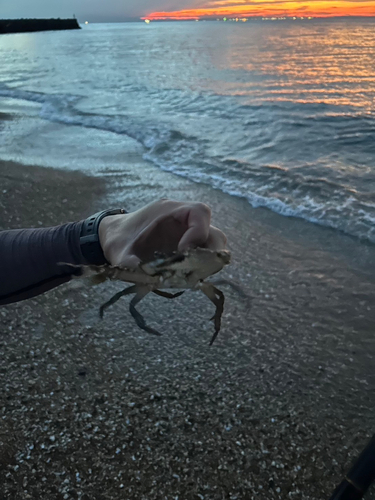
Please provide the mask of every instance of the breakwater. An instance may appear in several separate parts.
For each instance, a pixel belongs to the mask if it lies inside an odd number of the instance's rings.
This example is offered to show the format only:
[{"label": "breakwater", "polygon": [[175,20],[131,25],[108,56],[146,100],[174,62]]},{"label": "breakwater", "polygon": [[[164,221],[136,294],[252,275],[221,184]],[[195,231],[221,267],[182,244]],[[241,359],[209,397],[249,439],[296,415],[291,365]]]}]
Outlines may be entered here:
[{"label": "breakwater", "polygon": [[0,20],[0,34],[30,32],[42,31],[61,30],[81,29],[76,19],[20,19]]}]

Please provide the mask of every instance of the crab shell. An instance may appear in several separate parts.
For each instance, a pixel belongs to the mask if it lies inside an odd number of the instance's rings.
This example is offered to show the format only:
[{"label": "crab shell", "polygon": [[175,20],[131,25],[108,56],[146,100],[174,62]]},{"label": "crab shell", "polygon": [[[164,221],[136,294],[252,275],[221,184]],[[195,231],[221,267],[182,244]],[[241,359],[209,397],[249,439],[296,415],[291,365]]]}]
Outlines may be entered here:
[{"label": "crab shell", "polygon": [[93,277],[94,283],[100,283],[107,279],[112,280],[117,280],[136,284],[149,285],[153,289],[166,289],[170,288],[191,289],[195,288],[198,283],[200,283],[210,276],[219,272],[226,265],[230,263],[230,253],[225,250],[216,251],[203,248],[197,248],[183,252],[176,252],[171,256],[166,258],[162,257],[148,263],[140,263],[138,267],[134,268],[124,268],[116,266],[89,266],[90,272],[85,274]]}]

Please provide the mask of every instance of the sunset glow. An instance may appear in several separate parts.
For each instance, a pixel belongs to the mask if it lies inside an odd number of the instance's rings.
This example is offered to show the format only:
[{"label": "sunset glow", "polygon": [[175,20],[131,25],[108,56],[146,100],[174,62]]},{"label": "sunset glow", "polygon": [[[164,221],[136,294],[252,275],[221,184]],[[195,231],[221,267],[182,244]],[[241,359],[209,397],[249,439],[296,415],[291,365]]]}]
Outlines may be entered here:
[{"label": "sunset glow", "polygon": [[[245,0],[218,0],[206,1],[202,0],[201,5],[197,8],[173,11],[155,12],[148,14],[147,18],[151,20],[183,20],[198,19],[208,17],[218,18],[229,17],[294,17],[322,17],[345,16],[375,16],[375,2],[372,0],[343,1],[339,0],[333,1],[318,0],[306,1],[280,0],[270,0],[266,1],[260,0],[251,1]],[[198,2],[194,2],[195,6]]]}]

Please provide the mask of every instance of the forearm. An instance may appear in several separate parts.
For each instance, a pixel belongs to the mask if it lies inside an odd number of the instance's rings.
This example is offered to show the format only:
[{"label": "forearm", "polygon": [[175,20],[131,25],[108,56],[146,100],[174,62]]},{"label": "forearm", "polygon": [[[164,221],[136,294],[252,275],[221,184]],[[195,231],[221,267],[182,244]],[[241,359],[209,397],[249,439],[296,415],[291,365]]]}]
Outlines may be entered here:
[{"label": "forearm", "polygon": [[51,228],[11,230],[0,232],[0,305],[11,303],[33,297],[70,280],[73,274],[71,267],[58,264],[62,262],[76,265],[85,264],[84,260],[80,250],[79,240],[82,222],[75,222]]}]

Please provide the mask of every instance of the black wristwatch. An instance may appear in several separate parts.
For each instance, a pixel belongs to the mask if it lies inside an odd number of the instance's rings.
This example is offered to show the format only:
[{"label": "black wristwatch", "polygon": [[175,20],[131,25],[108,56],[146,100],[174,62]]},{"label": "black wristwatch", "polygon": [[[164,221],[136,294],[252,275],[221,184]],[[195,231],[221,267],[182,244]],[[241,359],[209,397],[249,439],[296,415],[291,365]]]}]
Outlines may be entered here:
[{"label": "black wristwatch", "polygon": [[108,264],[108,261],[106,260],[100,243],[98,229],[99,231],[99,225],[103,218],[107,216],[128,213],[123,209],[114,209],[110,210],[105,210],[91,216],[85,220],[82,226],[80,236],[80,247],[82,255],[88,264],[97,265],[101,265]]}]

